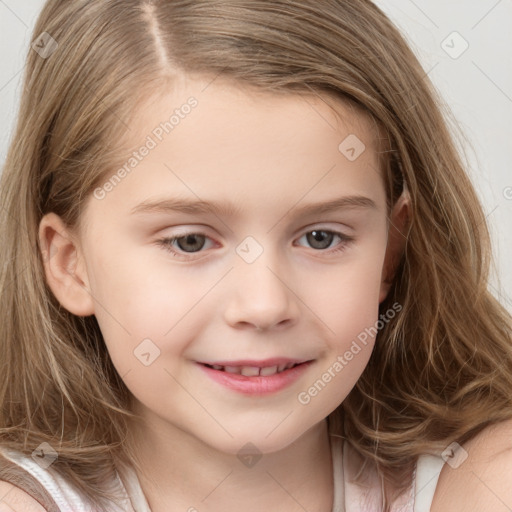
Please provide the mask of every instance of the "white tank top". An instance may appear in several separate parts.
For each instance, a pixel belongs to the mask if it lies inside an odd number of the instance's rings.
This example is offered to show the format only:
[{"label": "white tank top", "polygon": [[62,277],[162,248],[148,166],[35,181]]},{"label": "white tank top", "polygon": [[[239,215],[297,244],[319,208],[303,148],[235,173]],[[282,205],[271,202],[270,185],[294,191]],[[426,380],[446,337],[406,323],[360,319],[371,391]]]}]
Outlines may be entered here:
[{"label": "white tank top", "polygon": [[[332,512],[381,512],[381,491],[375,472],[369,471],[365,489],[350,481],[351,475],[347,457],[348,447],[339,437],[331,436],[331,449],[333,465],[334,493]],[[27,472],[40,483],[54,501],[58,508],[55,512],[96,512],[93,506],[67,482],[50,467],[45,470],[30,457],[19,452],[1,447],[0,449],[6,458]],[[444,461],[441,457],[424,454],[419,457],[414,473],[412,486],[409,491],[393,504],[391,512],[429,512],[439,477]],[[123,466],[119,470],[117,477],[121,494],[126,498],[121,508],[114,503],[108,512],[151,512],[134,469]],[[1,479],[6,479],[4,475]],[[23,486],[15,483],[19,487]]]}]

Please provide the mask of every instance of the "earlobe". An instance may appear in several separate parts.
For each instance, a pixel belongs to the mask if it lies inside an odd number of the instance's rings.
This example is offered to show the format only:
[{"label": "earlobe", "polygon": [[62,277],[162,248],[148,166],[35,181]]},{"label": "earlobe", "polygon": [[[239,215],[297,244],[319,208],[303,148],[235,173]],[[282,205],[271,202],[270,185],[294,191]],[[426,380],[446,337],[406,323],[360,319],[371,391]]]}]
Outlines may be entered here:
[{"label": "earlobe", "polygon": [[94,314],[94,305],[89,288],[86,269],[82,259],[78,245],[60,217],[54,213],[49,213],[42,218],[39,227],[39,240],[46,279],[48,285],[59,302],[69,311],[78,316],[88,316]]},{"label": "earlobe", "polygon": [[404,251],[407,239],[407,235],[411,213],[411,204],[410,195],[407,189],[404,189],[401,196],[396,202],[392,210],[389,222],[388,242],[383,266],[380,292],[379,299],[379,303],[383,302],[388,294],[395,277],[396,271]]}]

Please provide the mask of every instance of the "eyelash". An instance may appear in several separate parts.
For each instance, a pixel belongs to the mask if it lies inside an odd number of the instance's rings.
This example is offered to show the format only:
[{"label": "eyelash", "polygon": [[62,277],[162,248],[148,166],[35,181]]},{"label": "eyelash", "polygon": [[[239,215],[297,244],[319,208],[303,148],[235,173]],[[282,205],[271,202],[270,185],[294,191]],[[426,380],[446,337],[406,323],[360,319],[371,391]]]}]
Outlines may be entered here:
[{"label": "eyelash", "polygon": [[[156,241],[155,243],[163,248],[175,256],[182,259],[187,260],[192,259],[187,255],[193,255],[202,252],[201,250],[189,253],[178,252],[171,246],[175,241],[192,235],[203,236],[206,238],[211,238],[203,233],[190,231],[192,232],[187,232],[174,237],[167,237]],[[339,237],[341,241],[335,249],[317,249],[316,252],[327,252],[331,254],[336,254],[345,250],[350,243],[355,239],[337,231],[322,229],[314,229],[306,232],[300,237],[316,231],[332,234]]]}]

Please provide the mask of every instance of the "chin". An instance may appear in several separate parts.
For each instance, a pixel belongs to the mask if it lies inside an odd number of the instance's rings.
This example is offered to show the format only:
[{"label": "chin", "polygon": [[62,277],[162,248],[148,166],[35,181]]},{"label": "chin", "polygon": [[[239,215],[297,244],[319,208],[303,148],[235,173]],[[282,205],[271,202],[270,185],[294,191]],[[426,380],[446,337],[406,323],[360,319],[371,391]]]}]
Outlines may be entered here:
[{"label": "chin", "polygon": [[258,454],[268,454],[277,452],[286,448],[307,432],[302,428],[290,429],[276,422],[275,426],[269,428],[270,423],[266,424],[261,422],[260,428],[240,428],[238,429],[228,428],[228,430],[233,437],[223,436],[222,443],[218,438],[209,444],[221,452],[234,455],[239,455],[245,451],[251,452],[252,449]]}]

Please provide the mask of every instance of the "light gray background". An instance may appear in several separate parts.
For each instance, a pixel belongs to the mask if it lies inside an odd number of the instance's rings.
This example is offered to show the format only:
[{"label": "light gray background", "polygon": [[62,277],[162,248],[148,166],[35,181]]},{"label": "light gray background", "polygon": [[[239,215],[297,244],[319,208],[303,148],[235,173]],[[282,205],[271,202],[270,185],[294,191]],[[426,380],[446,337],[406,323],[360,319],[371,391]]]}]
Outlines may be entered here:
[{"label": "light gray background", "polygon": [[[491,279],[491,290],[512,313],[512,113],[512,0],[459,0],[447,2],[443,0],[375,0],[400,28],[452,112],[459,129],[452,128],[459,144],[468,161],[468,171],[484,205],[492,234],[496,266]],[[37,15],[44,4],[44,0],[0,0],[0,114],[3,124],[0,134],[0,167],[4,161],[19,103],[24,56],[32,40],[32,31]],[[467,43],[468,49],[458,56]]]}]

